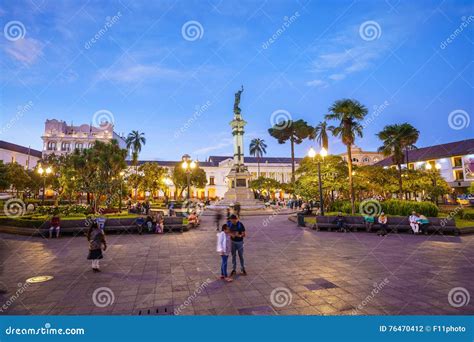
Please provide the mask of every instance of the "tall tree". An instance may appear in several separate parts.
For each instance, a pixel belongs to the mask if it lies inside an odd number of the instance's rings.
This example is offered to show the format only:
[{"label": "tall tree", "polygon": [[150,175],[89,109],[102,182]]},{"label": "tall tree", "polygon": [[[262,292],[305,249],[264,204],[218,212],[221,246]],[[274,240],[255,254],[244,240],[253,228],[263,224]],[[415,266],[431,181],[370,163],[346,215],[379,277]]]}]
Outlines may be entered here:
[{"label": "tall tree", "polygon": [[290,140],[291,149],[292,169],[291,181],[293,185],[295,181],[295,154],[294,150],[295,144],[301,144],[303,140],[308,138],[313,139],[314,137],[314,129],[312,126],[308,125],[306,121],[301,119],[296,121],[289,120],[280,122],[268,130],[269,134],[277,140],[279,144],[283,144]]},{"label": "tall tree", "polygon": [[163,182],[163,178],[167,173],[166,169],[160,166],[156,163],[147,162],[143,164],[139,167],[139,171],[143,173],[143,177],[141,179],[140,186],[141,190],[145,191],[150,191],[152,196],[156,193],[161,189],[164,189],[165,186]]},{"label": "tall tree", "polygon": [[8,169],[6,165],[0,159],[0,190],[5,190],[9,187],[10,183],[8,177]]},{"label": "tall tree", "polygon": [[379,152],[381,152],[386,156],[392,156],[392,161],[398,167],[399,198],[401,198],[403,194],[403,186],[402,169],[401,164],[405,163],[405,154],[406,150],[413,147],[419,137],[419,131],[410,124],[406,123],[401,124],[394,124],[385,126],[382,131],[377,134],[378,138],[382,141],[383,145],[378,148]]},{"label": "tall tree", "polygon": [[250,155],[251,155],[257,158],[257,164],[258,168],[257,177],[258,179],[260,176],[260,159],[265,153],[266,155],[266,150],[267,146],[264,140],[259,138],[255,138],[251,141],[249,149]]},{"label": "tall tree", "polygon": [[353,99],[342,99],[334,102],[334,103],[329,109],[330,113],[325,116],[325,120],[334,120],[338,121],[337,125],[329,127],[329,129],[335,137],[339,137],[346,146],[347,150],[349,184],[351,203],[351,210],[353,215],[355,212],[355,197],[352,170],[353,169],[351,148],[355,141],[356,136],[363,137],[363,127],[360,122],[364,119],[368,112],[367,108],[358,101]]},{"label": "tall tree", "polygon": [[[126,139],[126,144],[127,148],[131,151],[132,160],[132,164],[135,168],[135,173],[138,174],[138,157],[140,152],[142,148],[146,143],[146,139],[143,132],[141,134],[138,130],[134,130],[129,133]],[[135,200],[137,199],[138,187],[135,187]]]},{"label": "tall tree", "polygon": [[[181,198],[183,193],[187,186],[187,175],[186,171],[182,169],[181,163],[177,163],[173,170],[171,177],[176,188],[175,195],[176,196],[177,192]],[[205,171],[197,165],[194,169],[190,170],[190,186],[198,188],[204,188],[207,183],[207,179]]]},{"label": "tall tree", "polygon": [[327,123],[326,121],[322,121],[315,126],[315,133],[314,131],[316,141],[318,142],[321,147],[327,150],[328,150],[328,128]]}]

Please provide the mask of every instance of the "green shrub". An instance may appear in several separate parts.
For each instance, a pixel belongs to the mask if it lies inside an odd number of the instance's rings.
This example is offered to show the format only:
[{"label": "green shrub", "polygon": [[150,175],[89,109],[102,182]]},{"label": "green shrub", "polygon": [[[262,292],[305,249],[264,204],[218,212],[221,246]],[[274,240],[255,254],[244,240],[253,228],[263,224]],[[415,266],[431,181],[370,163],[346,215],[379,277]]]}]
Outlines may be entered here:
[{"label": "green shrub", "polygon": [[[438,207],[431,202],[421,202],[402,200],[392,199],[387,200],[378,202],[380,204],[381,210],[388,215],[399,216],[409,216],[413,210],[428,217],[438,217]],[[340,211],[347,214],[351,214],[351,205],[350,201],[346,200],[339,200],[329,205],[328,211],[333,212],[338,212]],[[360,211],[360,202],[356,201],[355,204],[356,212]],[[377,200],[371,200],[375,202]]]}]

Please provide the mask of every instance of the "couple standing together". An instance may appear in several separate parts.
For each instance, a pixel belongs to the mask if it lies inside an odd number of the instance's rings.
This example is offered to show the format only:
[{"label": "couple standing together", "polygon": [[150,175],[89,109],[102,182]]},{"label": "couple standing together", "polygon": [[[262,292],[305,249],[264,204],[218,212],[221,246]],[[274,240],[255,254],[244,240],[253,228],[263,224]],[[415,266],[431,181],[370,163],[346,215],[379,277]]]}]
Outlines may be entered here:
[{"label": "couple standing together", "polygon": [[[244,239],[246,235],[244,225],[241,223],[236,215],[231,215],[228,222],[222,226],[221,231],[217,235],[217,251],[221,257],[221,274],[220,278],[231,283],[232,277],[236,274],[237,264],[237,255],[238,253],[241,269],[241,275],[247,275],[244,264],[244,248],[243,250]],[[227,271],[228,256],[232,254],[232,271],[229,278]]]}]

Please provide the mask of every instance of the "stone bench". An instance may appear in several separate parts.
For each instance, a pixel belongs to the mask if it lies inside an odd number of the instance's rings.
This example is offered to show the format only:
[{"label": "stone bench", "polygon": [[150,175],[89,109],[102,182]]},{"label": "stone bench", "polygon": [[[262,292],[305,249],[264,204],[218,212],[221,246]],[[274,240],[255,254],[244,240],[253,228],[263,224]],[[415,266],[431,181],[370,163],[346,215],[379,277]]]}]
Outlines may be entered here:
[{"label": "stone bench", "polygon": [[[433,217],[428,218],[430,222],[426,230],[428,233],[447,234],[459,235],[459,230],[455,225],[455,221],[452,219],[448,220],[448,219]],[[387,231],[395,233],[403,232],[412,233],[412,231],[408,217],[392,216],[388,216],[387,227]],[[319,231],[320,230],[324,230],[331,231],[336,229],[336,223],[334,223],[336,216],[316,216],[316,222],[311,228]],[[345,224],[350,231],[366,231],[366,225],[363,217],[359,216],[344,216],[345,220]],[[372,227],[372,231],[377,231],[380,227],[376,219]]]}]

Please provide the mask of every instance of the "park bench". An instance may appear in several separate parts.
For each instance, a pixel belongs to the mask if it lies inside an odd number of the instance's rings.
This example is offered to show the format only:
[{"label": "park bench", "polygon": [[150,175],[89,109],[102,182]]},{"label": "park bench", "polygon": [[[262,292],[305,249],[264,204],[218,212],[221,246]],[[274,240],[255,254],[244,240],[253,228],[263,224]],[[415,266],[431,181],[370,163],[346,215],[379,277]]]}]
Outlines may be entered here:
[{"label": "park bench", "polygon": [[[431,234],[435,233],[440,234],[448,234],[459,235],[459,229],[456,228],[454,219],[449,220],[444,218],[431,217],[429,219],[430,223],[427,228],[427,232]],[[387,231],[395,233],[403,232],[412,233],[412,229],[409,223],[408,217],[392,216],[388,216],[388,220]],[[336,224],[334,222],[336,218],[335,216],[316,216],[316,222],[312,228],[319,231],[322,230],[331,231],[336,229]],[[359,216],[344,216],[346,225],[348,230],[356,232],[359,231],[367,231],[363,217]],[[373,224],[372,231],[377,231],[380,226],[376,223]]]}]

